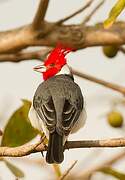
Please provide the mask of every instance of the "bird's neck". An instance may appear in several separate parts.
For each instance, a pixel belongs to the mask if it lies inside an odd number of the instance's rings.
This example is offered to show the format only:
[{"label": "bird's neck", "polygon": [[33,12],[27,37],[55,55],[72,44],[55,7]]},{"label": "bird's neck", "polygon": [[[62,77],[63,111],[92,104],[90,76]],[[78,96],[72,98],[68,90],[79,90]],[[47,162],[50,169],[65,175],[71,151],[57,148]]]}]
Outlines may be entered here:
[{"label": "bird's neck", "polygon": [[64,75],[62,74],[72,76],[71,68],[66,64],[66,66],[65,64],[62,68],[56,75]]},{"label": "bird's neck", "polygon": [[[69,76],[72,80],[74,80],[71,68],[66,64],[65,64],[58,73],[54,75],[55,76],[61,75],[65,75]],[[51,78],[51,76],[46,78],[45,77],[44,75],[43,79],[46,80],[50,78]],[[52,77],[53,77],[53,76],[52,76]]]}]

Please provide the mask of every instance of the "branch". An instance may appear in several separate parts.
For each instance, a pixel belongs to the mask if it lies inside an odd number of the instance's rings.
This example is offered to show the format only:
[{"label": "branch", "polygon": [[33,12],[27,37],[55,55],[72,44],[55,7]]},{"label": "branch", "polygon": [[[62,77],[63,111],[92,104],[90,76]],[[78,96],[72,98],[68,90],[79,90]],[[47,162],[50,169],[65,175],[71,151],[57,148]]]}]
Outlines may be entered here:
[{"label": "branch", "polygon": [[[92,140],[76,141],[68,141],[65,146],[64,148],[67,149],[86,148],[91,148],[95,147],[102,148],[111,147],[109,148],[120,147],[125,147],[125,138],[112,138],[114,139],[98,140]],[[11,148],[13,147],[0,147],[0,156],[19,157],[27,155],[38,152],[45,151],[47,150],[47,146],[46,148],[45,145],[39,142],[38,143],[31,145],[25,145],[17,147]]]},{"label": "branch", "polygon": [[25,145],[17,147],[12,148],[14,147],[0,147],[0,157],[6,156],[15,157],[20,157],[28,155],[32,153],[36,147],[40,144],[42,147],[41,149],[44,149],[44,145],[42,143],[41,145],[39,141],[38,143],[31,145]]},{"label": "branch", "polygon": [[97,5],[90,14],[85,17],[82,23],[85,24],[86,24],[97,11],[100,7],[104,4],[105,0],[101,0],[103,1],[99,2],[99,4],[97,4]]},{"label": "branch", "polygon": [[21,52],[13,54],[0,54],[0,62],[18,62],[28,60],[36,59],[36,60],[38,59],[42,61],[46,58],[47,54],[53,49],[51,48],[45,48],[47,49],[38,50],[40,51],[26,52]]},{"label": "branch", "polygon": [[80,72],[73,69],[72,71],[74,75],[75,74],[77,76],[82,77],[80,78],[84,78],[95,83],[97,83],[104,86],[119,92],[123,94],[124,96],[125,94],[125,87],[117,85],[117,84],[112,83],[99,79],[94,77]]},{"label": "branch", "polygon": [[81,8],[75,12],[68,16],[56,22],[56,24],[61,24],[70,19],[82,12],[90,6],[94,0],[89,0],[89,2],[87,3]]},{"label": "branch", "polygon": [[75,161],[74,162],[66,171],[59,179],[60,180],[64,180],[65,178],[73,168],[76,164],[77,162],[77,160]]},{"label": "branch", "polygon": [[[108,29],[104,29],[102,24],[101,23],[95,26],[84,26],[83,24],[77,25],[58,25],[55,23],[44,22],[44,30],[42,26],[41,25],[41,29],[34,31],[32,31],[31,24],[15,29],[8,31],[0,32],[0,54],[8,53],[12,53],[18,50],[18,51],[31,46],[46,46],[55,47],[59,42],[63,44],[71,47],[74,49],[82,49],[88,47],[96,46],[111,45],[116,45],[121,46],[119,45],[125,44],[125,23],[123,22],[119,22],[115,23]],[[51,29],[51,31],[48,30]]]},{"label": "branch", "polygon": [[39,3],[38,9],[34,18],[33,22],[32,23],[32,27],[35,29],[39,29],[42,23],[42,21],[43,21],[46,14],[46,13],[48,6],[49,0],[40,0],[40,5]]},{"label": "branch", "polygon": [[125,138],[112,138],[114,139],[100,140],[93,140],[77,141],[68,141],[66,145],[66,147],[70,149],[79,148],[85,148],[100,147],[104,147],[102,148],[107,147],[113,147],[111,148],[116,147],[125,147]]}]

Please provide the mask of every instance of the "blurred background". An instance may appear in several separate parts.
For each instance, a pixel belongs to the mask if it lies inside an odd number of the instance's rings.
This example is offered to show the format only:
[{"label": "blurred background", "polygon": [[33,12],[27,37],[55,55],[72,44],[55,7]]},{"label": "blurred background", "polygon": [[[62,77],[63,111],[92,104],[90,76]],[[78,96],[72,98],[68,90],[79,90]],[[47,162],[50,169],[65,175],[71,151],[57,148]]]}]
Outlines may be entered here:
[{"label": "blurred background", "polygon": [[[107,138],[120,137],[125,135],[124,127],[116,129],[110,126],[107,122],[107,118],[106,114],[111,111],[113,102],[117,102],[123,98],[121,94],[81,78],[75,77],[75,80],[81,88],[84,96],[87,115],[86,125],[77,134],[70,136],[70,140],[105,139]],[[15,110],[22,104],[21,99],[23,98],[31,100],[37,87],[42,81],[42,77],[33,71],[33,67],[39,63],[37,60],[35,61],[28,61],[17,63],[13,63],[9,62],[5,63],[0,63],[0,128],[4,130],[5,125],[8,119]],[[125,64],[124,55],[120,51],[114,59],[108,59],[103,53],[101,47],[93,47],[80,50],[67,56],[69,65],[73,68],[101,79],[121,85],[125,86],[124,75],[125,69],[124,71]],[[27,24],[31,22],[38,6],[39,0],[0,0],[0,31],[6,30]],[[103,162],[110,157],[121,151],[121,148],[112,148],[100,149],[88,148],[84,149],[65,150],[65,161],[60,165],[63,173],[75,160],[79,160],[72,171],[74,172],[83,171],[89,167],[91,167]],[[38,180],[44,179],[48,180],[55,179],[55,175],[52,167],[44,162],[41,153],[29,155],[27,159],[37,159],[39,163],[26,163],[25,158],[7,158],[9,159],[22,170],[25,172],[25,177],[22,179],[29,180],[33,179]],[[46,20],[51,21],[56,21],[70,14],[84,5],[87,1],[79,0],[75,1],[71,0],[64,1],[58,0],[51,0],[49,6],[46,17]],[[88,24],[93,25],[98,22],[103,22],[107,17],[110,10],[114,3],[114,0],[106,1],[106,2],[102,8],[96,13]],[[5,165],[4,162],[0,162],[0,180],[11,180],[15,179],[14,175],[11,172]],[[93,7],[93,4],[89,9],[68,21],[64,24],[79,24]],[[92,180],[101,180],[103,179],[112,180],[116,178],[100,173],[95,173],[92,178]],[[122,161],[114,165],[119,171],[124,171],[125,169]],[[124,106],[120,104],[117,106],[117,110],[122,113],[123,117],[125,116]],[[120,16],[120,20],[124,18],[124,11]],[[94,6],[100,1],[96,0]]]}]

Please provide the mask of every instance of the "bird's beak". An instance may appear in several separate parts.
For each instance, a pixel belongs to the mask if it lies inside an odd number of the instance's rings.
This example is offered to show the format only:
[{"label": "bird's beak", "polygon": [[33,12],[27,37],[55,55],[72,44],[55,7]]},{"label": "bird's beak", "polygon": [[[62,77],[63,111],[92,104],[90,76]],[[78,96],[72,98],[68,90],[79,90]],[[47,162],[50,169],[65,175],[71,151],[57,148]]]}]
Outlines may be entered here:
[{"label": "bird's beak", "polygon": [[42,73],[47,71],[47,67],[44,65],[37,65],[39,66],[35,66],[34,69],[33,67],[34,71]]}]

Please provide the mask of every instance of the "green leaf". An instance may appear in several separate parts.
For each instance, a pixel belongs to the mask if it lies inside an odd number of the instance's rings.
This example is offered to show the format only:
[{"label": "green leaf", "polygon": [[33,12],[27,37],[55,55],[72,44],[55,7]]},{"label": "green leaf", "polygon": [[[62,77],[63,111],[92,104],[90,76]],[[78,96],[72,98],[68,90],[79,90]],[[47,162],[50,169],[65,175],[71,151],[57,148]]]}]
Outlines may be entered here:
[{"label": "green leaf", "polygon": [[1,145],[4,146],[14,147],[22,145],[28,142],[34,138],[38,133],[38,131],[33,128],[30,123],[28,118],[28,114],[31,104],[31,102],[27,100],[22,100],[23,104],[21,107],[14,112],[8,121],[8,123],[6,125],[3,136],[2,137]]},{"label": "green leaf", "polygon": [[117,171],[117,170],[114,169],[110,167],[105,167],[100,170],[100,171],[104,173],[112,176],[120,180],[125,180],[125,174],[122,173]]},{"label": "green leaf", "polygon": [[107,18],[104,22],[104,28],[108,28],[114,23],[116,19],[123,10],[125,7],[125,0],[118,0],[118,1],[111,10],[109,14],[108,20]]},{"label": "green leaf", "polygon": [[16,177],[20,178],[24,177],[24,174],[22,170],[21,170],[10,162],[5,159],[4,160],[4,161],[6,165],[9,169]]}]

